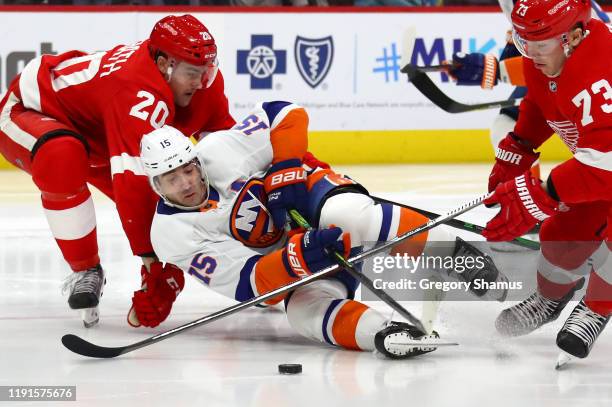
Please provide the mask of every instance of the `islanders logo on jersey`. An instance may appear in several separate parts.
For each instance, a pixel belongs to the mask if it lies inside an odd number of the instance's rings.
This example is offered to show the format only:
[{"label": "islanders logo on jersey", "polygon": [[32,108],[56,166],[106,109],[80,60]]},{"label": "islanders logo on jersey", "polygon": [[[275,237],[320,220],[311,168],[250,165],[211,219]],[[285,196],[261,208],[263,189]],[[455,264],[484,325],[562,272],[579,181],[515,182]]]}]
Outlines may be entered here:
[{"label": "islanders logo on jersey", "polygon": [[266,201],[266,194],[264,190],[263,181],[256,179],[248,181],[240,190],[232,208],[230,219],[230,229],[233,237],[248,247],[263,248],[268,247],[278,242],[283,235],[283,231],[275,229],[272,220],[263,206]]},{"label": "islanders logo on jersey", "polygon": [[294,48],[296,64],[301,75],[308,85],[314,89],[321,83],[328,73],[330,69],[333,60],[334,48],[333,40],[332,36],[316,39],[310,39],[298,36],[297,35]]}]

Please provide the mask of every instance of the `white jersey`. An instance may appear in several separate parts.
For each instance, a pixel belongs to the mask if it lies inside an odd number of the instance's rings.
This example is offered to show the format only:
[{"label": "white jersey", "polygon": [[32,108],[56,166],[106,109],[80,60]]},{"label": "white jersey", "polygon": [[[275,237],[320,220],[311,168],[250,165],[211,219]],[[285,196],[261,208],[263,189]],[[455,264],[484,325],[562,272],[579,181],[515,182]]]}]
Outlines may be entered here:
[{"label": "white jersey", "polygon": [[[187,211],[168,206],[160,199],[150,232],[154,250],[161,261],[174,264],[223,295],[241,301],[254,295],[251,279],[256,261],[264,254],[271,252],[284,244],[285,236],[283,231],[276,230],[264,204],[266,197],[261,178],[273,162],[283,159],[282,154],[291,154],[293,142],[287,129],[290,122],[293,134],[296,126],[306,132],[308,123],[297,123],[298,118],[306,117],[303,109],[296,105],[285,102],[260,103],[246,119],[229,130],[211,133],[199,142],[194,149],[207,174],[210,184],[209,205],[199,210]],[[301,116],[292,113],[302,112]]]}]

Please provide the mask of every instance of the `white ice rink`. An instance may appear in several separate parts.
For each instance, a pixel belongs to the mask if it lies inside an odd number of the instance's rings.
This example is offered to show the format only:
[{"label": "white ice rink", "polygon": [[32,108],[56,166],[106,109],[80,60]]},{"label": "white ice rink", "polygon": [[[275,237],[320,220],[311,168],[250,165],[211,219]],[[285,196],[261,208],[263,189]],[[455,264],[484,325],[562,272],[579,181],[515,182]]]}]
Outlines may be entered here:
[{"label": "white ice rink", "polygon": [[[605,331],[588,359],[574,362],[564,371],[553,370],[557,355],[555,335],[575,303],[571,303],[558,320],[535,333],[519,339],[500,339],[492,323],[505,304],[486,302],[454,302],[442,304],[436,327],[442,337],[459,341],[460,347],[442,349],[419,358],[397,361],[383,360],[369,353],[346,351],[312,343],[292,332],[282,311],[251,309],[111,360],[86,359],[63,348],[60,337],[71,332],[102,346],[119,346],[130,344],[233,304],[188,278],[185,290],[178,299],[169,319],[156,329],[132,329],[125,321],[133,290],[139,286],[139,260],[132,258],[112,203],[95,194],[101,255],[108,281],[101,305],[101,324],[87,331],[75,312],[69,310],[60,287],[69,270],[63,262],[47,227],[35,188],[28,177],[12,172],[0,172],[0,385],[77,385],[77,400],[64,405],[111,406],[282,406],[309,407],[334,405],[343,406],[445,407],[458,406],[517,407],[528,406],[555,407],[612,406],[612,333]],[[434,211],[445,211],[484,192],[489,165],[467,166],[397,166],[340,168],[365,184],[373,193]],[[302,363],[303,374],[287,377],[276,372],[279,363]],[[494,212],[481,207],[464,218],[482,224]],[[0,402],[0,405],[57,405],[61,403],[25,402],[14,403]],[[420,304],[407,304],[418,316]],[[376,302],[375,307],[387,310]]]}]

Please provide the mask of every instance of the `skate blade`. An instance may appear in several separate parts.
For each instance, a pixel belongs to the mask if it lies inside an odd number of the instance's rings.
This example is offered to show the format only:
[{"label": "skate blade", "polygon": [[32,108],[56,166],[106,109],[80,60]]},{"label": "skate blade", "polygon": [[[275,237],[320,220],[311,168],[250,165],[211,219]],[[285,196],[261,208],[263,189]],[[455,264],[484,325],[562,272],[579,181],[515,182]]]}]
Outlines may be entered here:
[{"label": "skate blade", "polygon": [[562,370],[573,358],[573,356],[572,356],[567,353],[563,351],[558,355],[557,361],[555,366],[555,370]]},{"label": "skate blade", "polygon": [[93,307],[95,308],[90,308],[81,310],[81,317],[83,321],[85,328],[90,328],[96,325],[99,321],[99,312],[98,307]]},{"label": "skate blade", "polygon": [[416,340],[407,340],[399,342],[390,341],[386,344],[391,345],[399,346],[416,347],[438,347],[453,346],[457,346],[460,344],[455,342],[451,342],[440,340],[431,339],[422,341]]}]

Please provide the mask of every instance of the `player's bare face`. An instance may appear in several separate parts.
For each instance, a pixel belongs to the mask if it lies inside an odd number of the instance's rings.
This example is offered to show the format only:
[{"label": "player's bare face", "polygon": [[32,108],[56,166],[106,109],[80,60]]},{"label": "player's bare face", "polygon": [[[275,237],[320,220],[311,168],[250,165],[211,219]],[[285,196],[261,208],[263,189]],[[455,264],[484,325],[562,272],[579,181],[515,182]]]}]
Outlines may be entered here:
[{"label": "player's bare face", "polygon": [[203,87],[203,82],[209,67],[192,65],[185,62],[176,62],[169,77],[169,84],[174,96],[175,104],[182,107],[188,106],[195,92]]},{"label": "player's bare face", "polygon": [[169,172],[158,176],[159,188],[163,195],[169,200],[177,204],[187,207],[195,207],[202,204],[206,198],[207,190],[202,178],[202,174],[197,164],[193,163],[189,163]]},{"label": "player's bare face", "polygon": [[558,42],[556,47],[554,47],[549,51],[540,53],[536,52],[533,53],[532,59],[536,68],[540,70],[545,76],[554,77],[560,73],[567,58],[560,42]]},{"label": "player's bare face", "polygon": [[552,77],[559,76],[568,57],[574,48],[578,46],[583,37],[582,28],[576,28],[565,34],[553,38],[536,41],[523,40],[515,31],[513,34],[513,40],[519,51],[525,56],[533,60],[534,66],[547,76]]}]

